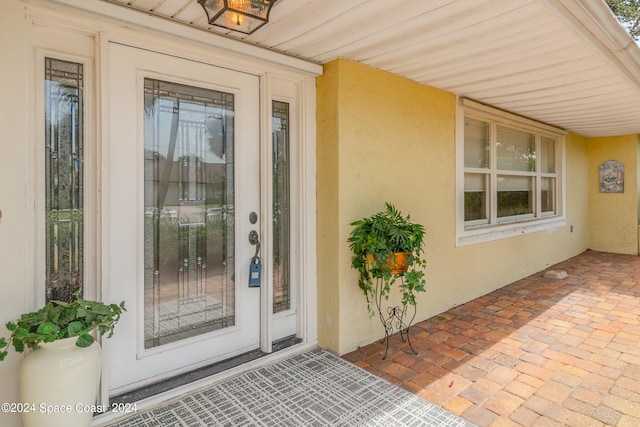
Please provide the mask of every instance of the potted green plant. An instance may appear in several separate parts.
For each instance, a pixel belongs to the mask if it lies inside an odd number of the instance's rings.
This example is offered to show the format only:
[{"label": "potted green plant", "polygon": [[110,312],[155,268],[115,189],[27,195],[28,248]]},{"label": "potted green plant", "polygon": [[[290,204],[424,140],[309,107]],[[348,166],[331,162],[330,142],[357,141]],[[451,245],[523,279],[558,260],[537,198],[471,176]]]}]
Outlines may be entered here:
[{"label": "potted green plant", "polygon": [[112,337],[115,325],[125,310],[124,302],[111,304],[81,299],[77,290],[71,302],[52,300],[38,311],[22,314],[18,320],[6,323],[6,327],[11,333],[9,339],[0,338],[0,362],[6,358],[10,344],[18,352],[31,349],[22,362],[20,370],[20,402],[26,406],[22,416],[24,426],[85,426],[90,424],[93,413],[100,408],[96,403],[101,370],[101,349],[93,336],[108,333],[107,337]]},{"label": "potted green plant", "polygon": [[[424,238],[424,227],[411,221],[410,215],[405,216],[391,204],[387,202],[385,210],[352,223],[353,229],[349,237],[348,242],[353,253],[351,266],[359,272],[358,284],[365,295],[371,317],[375,314],[372,308],[372,301],[378,302],[381,297],[388,299],[391,287],[396,281],[400,280],[399,288],[403,310],[409,305],[416,305],[416,292],[424,292],[426,284],[423,267],[427,264],[423,254]],[[400,267],[402,255],[396,254],[403,254],[406,258],[406,269]],[[382,286],[374,286],[374,280],[379,280]]]},{"label": "potted green plant", "polygon": [[25,348],[36,349],[42,343],[49,343],[60,339],[77,337],[75,345],[81,348],[86,348],[93,344],[94,338],[92,331],[97,330],[101,336],[108,332],[108,338],[112,336],[115,325],[119,320],[122,312],[126,310],[123,301],[119,304],[105,304],[101,302],[81,299],[78,291],[74,295],[75,299],[70,303],[54,300],[50,301],[42,308],[35,312],[22,314],[18,320],[6,323],[6,327],[11,333],[9,341],[0,337],[0,361],[4,360],[8,353],[7,349],[11,343],[17,352],[23,352]]}]

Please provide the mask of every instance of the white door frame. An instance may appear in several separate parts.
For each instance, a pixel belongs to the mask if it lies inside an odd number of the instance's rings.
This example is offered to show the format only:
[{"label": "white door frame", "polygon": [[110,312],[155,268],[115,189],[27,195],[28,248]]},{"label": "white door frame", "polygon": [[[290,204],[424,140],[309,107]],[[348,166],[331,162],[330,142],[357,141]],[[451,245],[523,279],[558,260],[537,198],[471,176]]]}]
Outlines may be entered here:
[{"label": "white door frame", "polygon": [[[116,94],[120,99],[111,98],[105,123],[111,131],[111,139],[103,144],[105,160],[118,171],[103,178],[112,188],[104,192],[104,224],[114,245],[103,248],[112,263],[107,270],[111,283],[112,299],[129,301],[128,312],[121,317],[121,333],[112,338],[119,350],[113,353],[114,365],[120,370],[112,372],[112,393],[119,394],[138,387],[256,349],[259,345],[260,331],[261,293],[268,292],[269,288],[249,288],[248,283],[248,269],[254,250],[247,238],[250,230],[259,228],[249,222],[249,212],[259,212],[260,203],[259,130],[259,81],[257,76],[119,44],[112,43],[109,50],[111,57],[109,81],[113,82],[111,95]],[[145,191],[145,171],[142,160],[145,142],[143,85],[148,78],[234,94],[235,115],[233,133],[235,141],[233,146],[234,172],[234,253],[232,257],[234,268],[234,325],[149,349],[143,343],[146,336],[145,316],[147,302],[145,293],[144,228],[145,207],[142,198]]]},{"label": "white door frame", "polygon": [[[105,208],[104,192],[109,190],[101,177],[113,172],[107,169],[103,154],[103,141],[109,140],[106,112],[103,107],[109,100],[109,86],[106,79],[109,61],[108,43],[113,41],[183,57],[191,60],[258,74],[261,88],[261,147],[271,147],[271,99],[290,99],[291,89],[280,93],[280,84],[271,84],[275,81],[283,82],[293,89],[298,107],[294,120],[298,120],[298,130],[290,139],[297,142],[299,149],[293,160],[297,165],[290,178],[296,185],[295,212],[292,216],[292,234],[296,238],[291,251],[296,251],[296,279],[300,285],[298,296],[299,307],[297,329],[303,343],[289,350],[261,359],[238,369],[246,369],[317,343],[316,236],[315,77],[322,73],[322,67],[313,63],[274,52],[183,25],[136,12],[99,0],[54,0],[45,2],[31,1],[25,3],[26,21],[32,33],[35,23],[46,30],[62,34],[69,40],[82,37],[94,41],[81,47],[88,52],[81,54],[94,64],[92,78],[95,83],[91,89],[95,111],[88,112],[87,117],[94,117],[95,138],[91,135],[87,140],[95,140],[96,176],[95,187],[88,191],[95,208],[93,215],[99,244],[95,245],[96,283],[87,283],[87,294],[111,303],[106,253],[101,249],[109,246],[101,213]],[[60,54],[76,56],[78,51],[73,45],[35,37],[24,45]],[[108,403],[108,373],[104,373],[101,387],[102,403]],[[104,339],[102,343],[104,349],[103,364],[108,369],[109,364],[110,340]],[[42,283],[34,273],[31,295],[37,295]],[[273,319],[265,309],[262,325],[268,332]],[[42,119],[37,113],[42,107],[36,99],[32,103],[35,121]],[[263,330],[262,347],[267,350],[270,345],[268,334]],[[38,84],[34,52],[32,70],[34,85]],[[33,205],[42,194],[35,190],[32,196]],[[31,141],[39,140],[34,126]],[[37,171],[35,161],[30,170]],[[268,224],[262,224],[262,229],[266,231]],[[38,261],[34,258],[34,271]],[[40,148],[34,145],[34,153]],[[268,307],[268,300],[262,303]],[[268,244],[263,235],[264,244]]]},{"label": "white door frame", "polygon": [[[296,335],[302,338],[302,345],[315,345],[317,341],[315,231],[315,78],[302,78],[300,74],[269,67],[258,74],[260,80],[261,104],[260,112],[261,182],[261,209],[260,222],[262,247],[270,247],[271,216],[267,213],[271,208],[270,174],[263,173],[271,170],[272,121],[271,114],[271,103],[273,99],[289,101],[302,107],[294,109],[296,116],[291,119],[298,124],[290,140],[297,142],[298,146],[294,153],[291,181],[295,186],[292,190],[292,234],[295,238],[292,253],[297,262],[293,262],[292,281],[300,284],[296,305],[298,309],[295,314],[297,325]],[[198,50],[178,44],[174,47],[152,40],[127,37],[123,40],[120,34],[102,34],[100,55],[102,75],[108,77],[108,54],[106,50],[110,42],[122,43],[126,40],[126,45],[163,53],[167,52],[185,59],[224,67],[229,62],[235,63],[235,70],[256,73],[255,63],[238,59],[238,62],[228,61],[226,55],[218,60],[207,51],[205,56],[198,55]],[[272,350],[272,335],[275,316],[271,315],[272,297],[270,262],[270,251],[263,250],[263,291],[261,295],[261,330],[260,349],[269,354]],[[102,255],[103,271],[101,295],[107,300],[109,293],[108,260],[104,250]],[[106,108],[102,108],[102,141],[108,141],[107,127],[108,119]],[[103,211],[109,211],[104,195],[110,190],[105,188],[101,202]],[[103,378],[103,400],[108,399],[109,389]],[[101,163],[106,174],[110,173],[104,159],[104,150]],[[103,340],[106,354],[110,351],[109,340]],[[109,87],[102,87],[101,94],[109,96]],[[107,224],[102,223],[103,236],[107,235]],[[107,357],[103,367],[109,369]],[[102,78],[102,86],[106,85],[107,78]],[[105,106],[108,99],[102,99]],[[310,147],[309,140],[314,142]]]}]

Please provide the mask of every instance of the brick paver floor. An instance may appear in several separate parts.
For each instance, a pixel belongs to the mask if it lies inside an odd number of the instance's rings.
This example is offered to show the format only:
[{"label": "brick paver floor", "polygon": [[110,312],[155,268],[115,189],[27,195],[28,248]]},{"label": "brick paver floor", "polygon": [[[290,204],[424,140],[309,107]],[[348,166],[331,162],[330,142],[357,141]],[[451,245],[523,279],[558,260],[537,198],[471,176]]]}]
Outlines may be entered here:
[{"label": "brick paver floor", "polygon": [[480,426],[640,426],[640,257],[589,251],[549,268],[568,272],[566,279],[548,279],[540,272],[410,327],[411,341],[418,354],[414,355],[397,334],[391,337],[388,357],[383,361],[385,346],[378,342],[344,355],[346,359]]}]

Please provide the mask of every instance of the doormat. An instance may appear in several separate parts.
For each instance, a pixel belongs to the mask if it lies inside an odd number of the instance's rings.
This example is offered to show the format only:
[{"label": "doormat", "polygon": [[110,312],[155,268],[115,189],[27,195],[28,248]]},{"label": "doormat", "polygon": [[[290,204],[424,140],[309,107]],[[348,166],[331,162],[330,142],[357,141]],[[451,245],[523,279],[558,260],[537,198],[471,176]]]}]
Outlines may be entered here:
[{"label": "doormat", "polygon": [[116,422],[112,427],[165,426],[263,426],[267,427],[282,426],[332,426],[381,426],[473,426],[473,424],[384,380],[321,349],[317,348],[267,366],[258,368],[227,380],[201,391],[186,395],[174,401]]}]

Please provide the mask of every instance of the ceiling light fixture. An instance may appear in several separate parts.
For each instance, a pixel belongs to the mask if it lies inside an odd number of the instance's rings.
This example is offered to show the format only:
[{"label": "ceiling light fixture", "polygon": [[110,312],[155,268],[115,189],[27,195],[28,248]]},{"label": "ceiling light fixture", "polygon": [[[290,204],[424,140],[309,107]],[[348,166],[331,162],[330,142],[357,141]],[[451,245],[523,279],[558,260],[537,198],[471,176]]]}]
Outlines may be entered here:
[{"label": "ceiling light fixture", "polygon": [[251,34],[268,22],[270,10],[273,4],[276,0],[198,0],[198,2],[204,9],[207,15],[209,24],[222,27],[247,34]]}]

